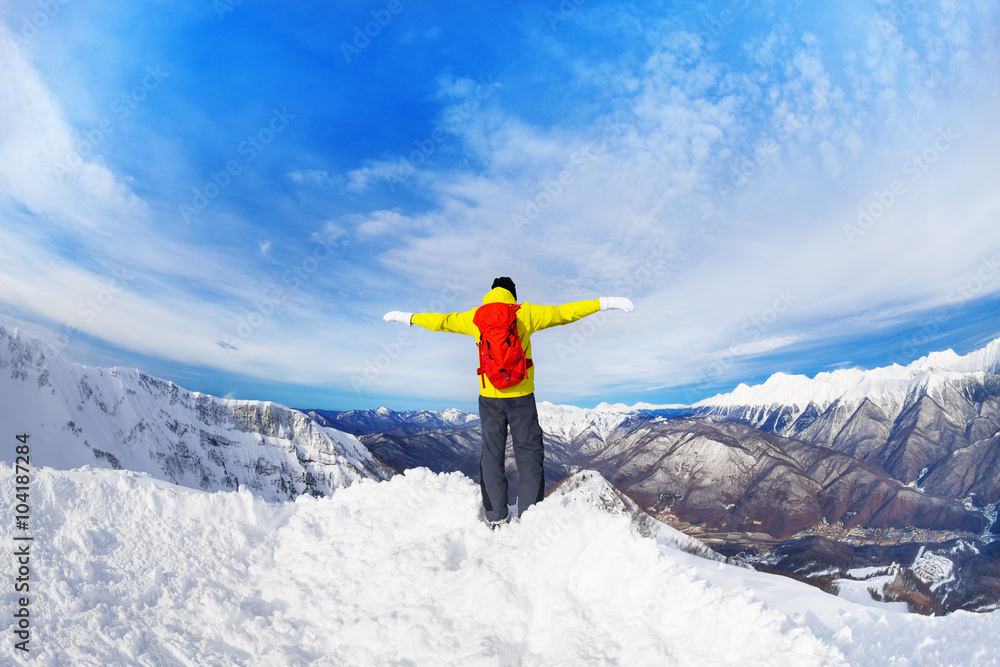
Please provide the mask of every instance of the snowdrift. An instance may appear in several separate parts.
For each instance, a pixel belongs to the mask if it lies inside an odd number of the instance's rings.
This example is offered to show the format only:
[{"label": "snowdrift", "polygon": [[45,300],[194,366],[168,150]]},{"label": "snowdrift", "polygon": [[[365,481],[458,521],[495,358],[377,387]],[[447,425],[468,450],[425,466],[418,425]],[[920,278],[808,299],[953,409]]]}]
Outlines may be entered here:
[{"label": "snowdrift", "polygon": [[[269,502],[244,490],[213,493],[177,486],[135,472],[86,468],[72,470],[36,469],[32,481],[32,658],[35,665],[299,665],[522,665],[661,664],[698,665],[995,664],[995,642],[1000,630],[1000,614],[958,614],[934,619],[857,605],[791,581],[683,553],[657,534],[643,538],[627,514],[608,511],[580,485],[571,493],[553,495],[495,534],[480,521],[478,488],[467,476],[416,469],[383,482],[362,480],[327,497],[299,496],[295,501]],[[13,665],[12,617],[0,618],[0,662]],[[0,495],[13,499],[15,480],[9,461],[0,470]],[[10,546],[15,533],[11,516],[0,522],[0,540]],[[13,609],[13,591],[4,587],[4,609]]]}]

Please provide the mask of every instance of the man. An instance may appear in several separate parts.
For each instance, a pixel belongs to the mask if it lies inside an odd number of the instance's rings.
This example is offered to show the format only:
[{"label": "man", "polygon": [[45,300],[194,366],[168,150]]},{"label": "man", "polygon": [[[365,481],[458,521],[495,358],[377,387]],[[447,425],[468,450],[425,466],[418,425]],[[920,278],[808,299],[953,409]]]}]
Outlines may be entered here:
[{"label": "man", "polygon": [[[486,520],[495,529],[509,519],[507,515],[508,484],[504,468],[505,450],[508,428],[511,434],[518,476],[517,516],[544,497],[543,443],[534,396],[534,375],[530,339],[532,333],[550,327],[569,323],[600,311],[614,309],[630,312],[635,308],[629,298],[609,297],[554,306],[542,306],[525,303],[517,305],[515,284],[508,276],[494,279],[491,291],[484,296],[482,307],[459,313],[424,313],[416,314],[394,311],[385,314],[383,320],[418,325],[432,331],[444,331],[471,335],[481,342],[480,390],[479,407],[483,444],[480,459],[480,483]],[[485,321],[477,313],[495,303],[509,304],[516,320],[516,330],[526,364],[521,365],[525,376],[511,386],[503,386],[506,382],[497,379],[498,387],[484,370],[482,332],[477,324]]]}]

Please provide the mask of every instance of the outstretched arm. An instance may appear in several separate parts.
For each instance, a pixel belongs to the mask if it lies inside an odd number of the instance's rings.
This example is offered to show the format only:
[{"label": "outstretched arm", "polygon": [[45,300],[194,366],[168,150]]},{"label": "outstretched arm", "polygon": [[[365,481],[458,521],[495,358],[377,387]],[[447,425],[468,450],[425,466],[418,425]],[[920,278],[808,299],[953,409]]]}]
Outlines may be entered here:
[{"label": "outstretched arm", "polygon": [[383,320],[390,322],[397,322],[406,324],[410,326],[417,325],[432,331],[441,331],[466,334],[475,336],[478,332],[472,321],[475,310],[465,312],[444,314],[438,313],[419,313],[415,314],[401,311],[390,311],[383,316]]},{"label": "outstretched arm", "polygon": [[433,331],[439,331],[457,333],[478,336],[478,330],[473,323],[473,318],[475,314],[475,308],[468,311],[444,314],[440,313],[416,313],[411,319],[411,323]]},{"label": "outstretched arm", "polygon": [[551,327],[570,323],[600,311],[612,309],[617,309],[629,312],[635,308],[629,299],[622,297],[602,297],[598,299],[568,303],[556,306],[543,306],[528,304],[528,319],[526,323],[529,333]]}]

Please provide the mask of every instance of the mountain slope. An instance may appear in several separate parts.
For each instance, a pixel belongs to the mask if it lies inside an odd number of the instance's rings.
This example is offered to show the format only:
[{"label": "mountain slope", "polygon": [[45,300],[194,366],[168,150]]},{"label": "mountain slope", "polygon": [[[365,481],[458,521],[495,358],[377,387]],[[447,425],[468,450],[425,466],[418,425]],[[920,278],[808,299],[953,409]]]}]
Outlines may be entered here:
[{"label": "mountain slope", "polygon": [[918,492],[854,458],[835,451],[784,438],[737,423],[719,423],[698,419],[676,419],[643,425],[587,463],[650,506],[667,507],[678,517],[718,530],[764,532],[782,539],[822,521],[872,528],[904,527],[981,532],[987,523],[981,514],[970,512],[955,500]]},{"label": "mountain slope", "polygon": [[463,428],[478,424],[478,416],[456,409],[450,409],[442,411],[406,411],[396,412],[384,407],[372,410],[331,411],[325,410],[304,410],[308,415],[324,425],[356,435],[378,432],[409,434],[426,430],[458,428]]},{"label": "mountain slope", "polygon": [[385,479],[391,472],[353,436],[324,427],[302,413],[273,403],[221,399],[188,391],[134,369],[99,369],[72,364],[46,350],[39,341],[0,327],[0,421],[11,430],[31,435],[33,465],[70,469],[86,465],[140,471],[171,482],[204,490],[228,490],[243,486],[269,500],[290,499],[304,493],[323,495],[364,478]]},{"label": "mountain slope", "polygon": [[[852,455],[878,467],[904,483],[917,482],[924,491],[965,499],[976,493],[975,501],[980,507],[1000,500],[1000,479],[993,475],[992,483],[986,482],[996,456],[996,437],[1000,432],[1000,338],[981,349],[961,357],[950,351],[930,354],[904,367],[897,365],[869,370],[845,369],[808,378],[777,373],[757,387],[739,386],[735,391],[695,403],[687,414],[725,421],[737,421],[780,435],[831,448]],[[958,459],[964,474],[953,475]]]}]

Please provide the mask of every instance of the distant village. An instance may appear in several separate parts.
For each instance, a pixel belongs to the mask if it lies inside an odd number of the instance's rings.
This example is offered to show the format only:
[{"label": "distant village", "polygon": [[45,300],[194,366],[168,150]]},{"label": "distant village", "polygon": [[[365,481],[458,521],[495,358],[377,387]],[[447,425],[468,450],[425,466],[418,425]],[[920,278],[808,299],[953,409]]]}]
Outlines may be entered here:
[{"label": "distant village", "polygon": [[795,535],[792,539],[808,536],[822,536],[855,546],[875,545],[884,546],[894,546],[909,543],[939,543],[961,538],[968,539],[975,539],[975,534],[965,531],[933,530],[913,527],[897,528],[883,528],[845,527],[842,522],[831,524],[824,521]]},{"label": "distant village", "polygon": [[821,536],[856,547],[873,545],[880,546],[895,546],[912,543],[921,544],[941,543],[957,539],[975,540],[977,536],[967,531],[939,530],[912,527],[898,528],[881,528],[847,527],[841,522],[830,524],[825,520],[784,540],[780,540],[766,533],[752,532],[727,532],[711,530],[700,524],[693,524],[678,517],[666,507],[656,507],[651,512],[655,518],[682,532],[707,542],[752,543],[788,541],[811,536]]}]

